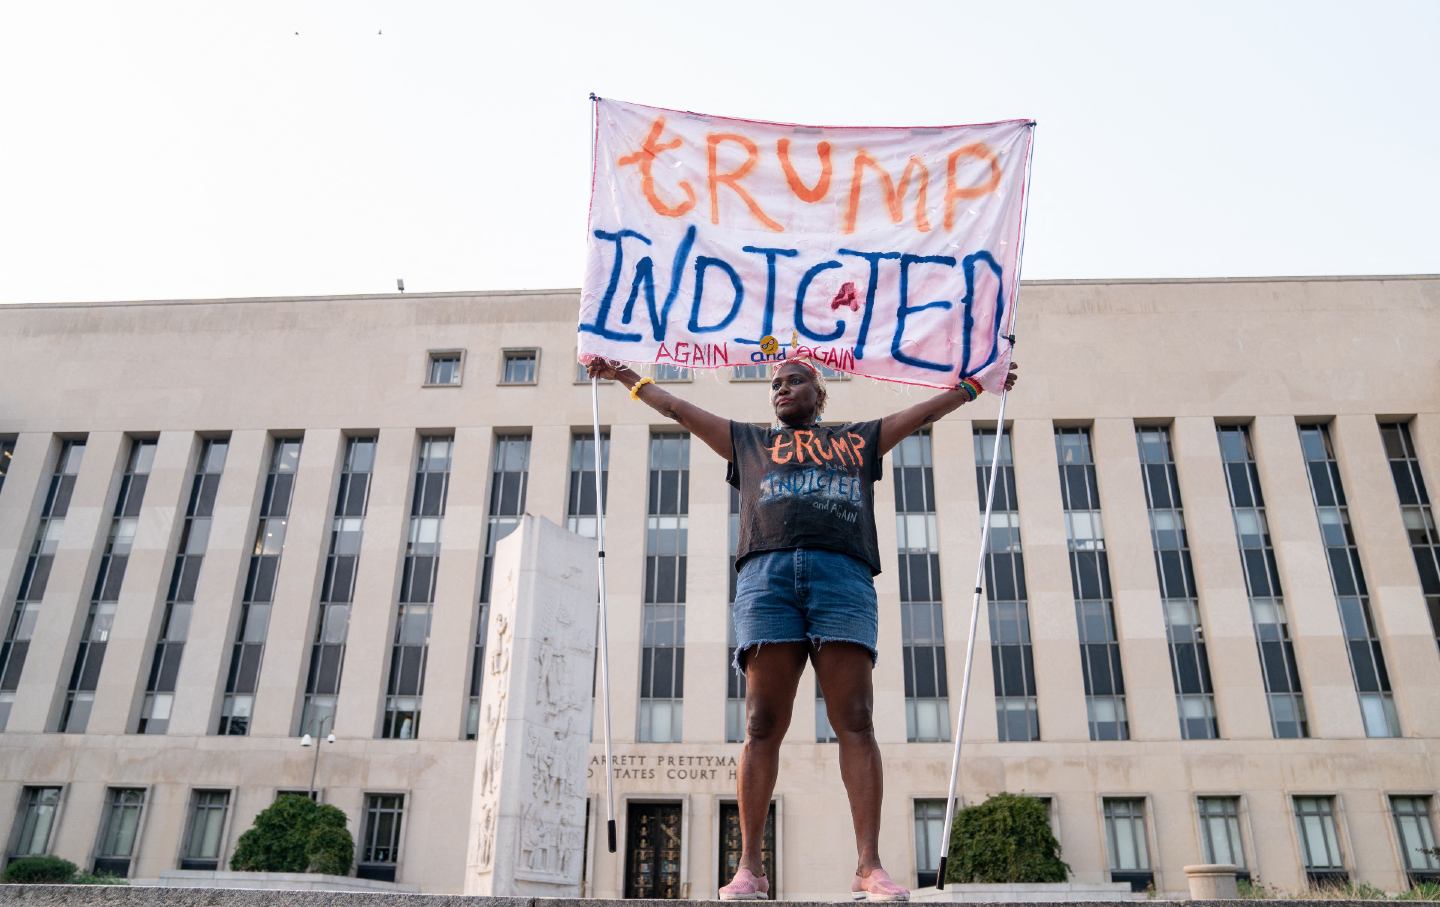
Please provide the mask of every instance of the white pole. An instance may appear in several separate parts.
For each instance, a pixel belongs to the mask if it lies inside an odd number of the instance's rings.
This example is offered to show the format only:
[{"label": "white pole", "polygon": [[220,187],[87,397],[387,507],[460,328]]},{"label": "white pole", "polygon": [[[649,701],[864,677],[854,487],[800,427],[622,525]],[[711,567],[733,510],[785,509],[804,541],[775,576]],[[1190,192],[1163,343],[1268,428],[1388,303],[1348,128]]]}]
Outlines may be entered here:
[{"label": "white pole", "polygon": [[984,573],[984,567],[1000,450],[1005,429],[1004,418],[1008,391],[1002,391],[995,442],[987,488],[987,497],[980,544],[980,556],[978,561],[963,673],[962,686],[956,726],[952,766],[947,795],[943,842],[938,866],[937,889],[943,889],[952,827],[960,757],[966,717]]},{"label": "white pole", "polygon": [[605,513],[602,481],[602,443],[599,418],[598,377],[592,377],[592,412],[596,514],[597,564],[599,614],[599,634],[603,734],[606,778],[607,822],[607,839],[609,853],[616,853],[617,837],[614,807],[614,784],[611,727],[611,705],[608,658],[608,618],[605,567],[604,526]]},{"label": "white pole", "polygon": [[[986,494],[986,501],[968,632],[960,701],[955,729],[955,740],[947,795],[942,846],[938,863],[937,889],[944,889],[948,855],[950,851],[956,793],[973,662],[979,610],[983,588],[984,568],[1000,451],[1005,433],[1005,411],[1009,392],[1002,390],[993,452]],[[1030,143],[1027,149],[1023,207],[1016,267],[1016,279],[1006,337],[1009,342],[1005,357],[1005,372],[1007,376],[1014,349],[1014,327],[1018,313],[1019,279],[1023,257],[1025,225],[1028,219],[1030,168],[1033,161],[1033,143],[1035,122],[1030,122]]]}]

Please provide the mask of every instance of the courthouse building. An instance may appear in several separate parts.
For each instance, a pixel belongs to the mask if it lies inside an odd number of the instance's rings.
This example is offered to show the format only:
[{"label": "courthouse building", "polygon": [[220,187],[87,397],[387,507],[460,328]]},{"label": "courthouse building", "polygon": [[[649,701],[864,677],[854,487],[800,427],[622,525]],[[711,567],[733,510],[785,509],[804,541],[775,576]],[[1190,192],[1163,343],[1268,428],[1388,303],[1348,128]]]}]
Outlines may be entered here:
[{"label": "courthouse building", "polygon": [[[43,852],[141,880],[170,870],[224,868],[256,813],[285,791],[310,791],[345,811],[357,841],[357,874],[436,892],[463,891],[486,620],[488,553],[526,511],[593,535],[591,391],[575,369],[576,291],[514,292],[0,306],[0,618],[0,837],[7,859]],[[1233,861],[1251,876],[1292,891],[1312,881],[1351,879],[1394,890],[1440,871],[1434,848],[1440,798],[1440,545],[1430,496],[1440,489],[1440,277],[1030,282],[1023,292],[1017,346],[1023,379],[1007,410],[959,789],[967,804],[1004,790],[1044,797],[1074,880],[1184,889],[1184,864]],[[712,897],[736,861],[735,770],[745,725],[727,630],[735,504],[719,457],[613,386],[602,386],[618,854],[606,853],[600,733],[594,730],[583,888],[596,896]],[[988,395],[897,447],[875,492],[882,558],[875,726],[887,768],[882,857],[909,884],[934,880],[998,399]],[[808,669],[785,744],[767,847],[779,897],[826,898],[846,893],[855,858],[833,734]],[[770,420],[765,369],[738,358],[720,371],[660,370],[675,392],[734,419]],[[831,380],[827,419],[878,418],[929,392],[865,379]]]}]

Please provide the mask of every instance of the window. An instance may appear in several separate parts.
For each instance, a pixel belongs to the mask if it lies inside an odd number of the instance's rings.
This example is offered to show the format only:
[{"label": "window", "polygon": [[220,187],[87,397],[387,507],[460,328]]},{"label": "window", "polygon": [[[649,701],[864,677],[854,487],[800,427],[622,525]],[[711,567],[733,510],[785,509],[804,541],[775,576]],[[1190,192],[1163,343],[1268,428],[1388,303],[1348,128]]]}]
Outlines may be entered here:
[{"label": "window", "polygon": [[528,434],[507,434],[496,437],[492,460],[488,521],[479,600],[477,607],[476,634],[473,644],[466,731],[466,739],[475,739],[478,733],[480,701],[484,675],[484,661],[494,552],[498,542],[513,531],[524,511],[528,484],[528,461],[531,439]]},{"label": "window", "polygon": [[728,540],[727,654],[726,661],[727,681],[726,704],[726,743],[744,743],[746,733],[747,719],[745,706],[746,686],[745,674],[733,666],[738,648],[733,616],[733,610],[737,579],[735,564],[737,559],[739,526],[739,491],[732,486],[727,486],[729,491]]},{"label": "window", "polygon": [[1428,796],[1391,796],[1390,800],[1392,813],[1407,873],[1412,883],[1440,880],[1440,854],[1436,848],[1436,841],[1430,808],[1432,798]]},{"label": "window", "polygon": [[[597,519],[595,476],[595,446],[593,432],[572,434],[571,442],[569,478],[567,500],[567,527],[571,532],[595,539],[598,530]],[[602,431],[600,451],[601,467],[600,481],[602,496],[607,495],[608,485],[609,433]]]},{"label": "window", "polygon": [[1436,642],[1440,646],[1440,537],[1411,435],[1408,422],[1380,423],[1381,434],[1401,508],[1403,520],[1419,575],[1421,590],[1427,605]]},{"label": "window", "polygon": [[932,437],[927,429],[904,438],[892,453],[892,467],[895,489],[902,634],[902,655],[908,742],[936,742],[950,739],[947,670],[934,489]]},{"label": "window", "polygon": [[1347,646],[1347,651],[1367,737],[1399,737],[1398,719],[1382,646],[1371,611],[1364,573],[1350,522],[1338,465],[1333,453],[1327,427],[1321,424],[1299,426],[1300,439],[1330,574]]},{"label": "window", "polygon": [[656,363],[653,367],[653,377],[656,382],[679,382],[692,380],[692,369],[667,363]]},{"label": "window", "polygon": [[637,737],[638,742],[679,742],[682,738],[682,707],[684,691],[685,615],[688,520],[689,434],[672,432],[652,435],[649,448],[649,476],[640,686]]},{"label": "window", "polygon": [[1141,426],[1136,433],[1168,645],[1182,739],[1218,739],[1219,735],[1204,629],[1201,621],[1176,469],[1167,428]]},{"label": "window", "polygon": [[1240,828],[1238,797],[1199,797],[1197,801],[1202,846],[1205,862],[1213,864],[1230,864],[1238,867],[1240,877],[1249,878]]},{"label": "window", "polygon": [[275,584],[285,540],[289,512],[302,444],[300,439],[275,438],[242,602],[217,732],[222,735],[247,735],[256,691],[274,597]]},{"label": "window", "polygon": [[1348,880],[1339,846],[1333,798],[1328,796],[1294,797],[1293,801],[1303,866],[1312,885],[1339,884]]},{"label": "window", "polygon": [[151,664],[137,730],[140,734],[163,734],[167,732],[179,668],[188,635],[199,577],[207,546],[217,493],[228,450],[228,439],[210,439],[203,442],[191,483],[186,512],[166,599],[166,604]]},{"label": "window", "polygon": [[537,383],[538,369],[538,350],[534,349],[503,350],[503,363],[500,384],[507,385],[527,385]]},{"label": "window", "polygon": [[412,739],[418,735],[432,615],[451,465],[453,440],[451,436],[428,436],[419,438],[406,549],[394,627],[381,736],[390,739]]},{"label": "window", "polygon": [[770,365],[765,363],[757,364],[733,366],[732,381],[763,381],[769,379]]},{"label": "window", "polygon": [[100,562],[85,624],[76,653],[59,725],[60,732],[84,733],[87,727],[125,573],[156,448],[155,440],[133,440],[117,496],[107,541]]},{"label": "window", "polygon": [[49,853],[50,844],[61,799],[61,787],[37,787],[27,786],[22,789],[20,805],[12,838],[9,856],[13,858],[42,855]]},{"label": "window", "polygon": [[189,824],[186,832],[180,865],[180,869],[214,870],[219,868],[231,792],[227,790],[195,790],[192,796]]},{"label": "window", "polygon": [[85,448],[84,440],[65,440],[62,444],[50,481],[41,516],[11,612],[4,641],[0,648],[0,732],[5,729],[33,634],[38,620],[39,612]]},{"label": "window", "polygon": [[356,436],[347,439],[331,524],[331,530],[308,669],[305,676],[305,692],[297,734],[309,733],[317,737],[323,736],[327,726],[333,726],[338,692],[345,655],[351,605],[353,598],[377,441],[374,436]]},{"label": "window", "polygon": [[4,437],[0,439],[0,490],[3,490],[5,480],[12,462],[16,441],[13,437]]},{"label": "window", "polygon": [[[1025,577],[1010,435],[1002,436],[998,443],[998,472],[984,563],[984,588],[988,601],[998,738],[1001,742],[1040,740],[1037,696]],[[974,439],[977,479],[982,517],[987,496],[991,466],[997,451],[997,437],[995,429],[975,429]]]},{"label": "window", "polygon": [[[575,383],[580,384],[590,384],[591,380],[589,376],[586,364],[577,360],[575,366]],[[603,385],[606,384],[613,384],[613,380],[603,379],[599,382]]]},{"label": "window", "polygon": [[145,790],[132,788],[108,788],[93,867],[93,873],[124,877],[128,876],[135,849],[145,802]]},{"label": "window", "polygon": [[396,881],[404,812],[404,796],[400,794],[388,794],[366,793],[363,833],[356,871],[357,878],[387,881]]},{"label": "window", "polygon": [[1247,589],[1262,675],[1266,690],[1273,735],[1277,738],[1295,738],[1308,736],[1305,704],[1275,557],[1269,534],[1265,508],[1248,426],[1218,426],[1217,431]]},{"label": "window", "polygon": [[1103,810],[1110,875],[1112,881],[1130,883],[1132,891],[1141,892],[1151,886],[1154,880],[1150,865],[1145,819],[1145,804],[1142,798],[1104,798]]},{"label": "window", "polygon": [[427,386],[460,386],[462,382],[462,374],[464,355],[464,350],[445,350],[443,351],[432,351],[428,353]]},{"label": "window", "polygon": [[827,706],[817,676],[815,680],[815,739],[817,743],[838,743],[838,737],[829,719]]},{"label": "window", "polygon": [[938,878],[939,861],[944,843],[944,819],[946,804],[944,799],[916,799],[914,805],[916,877],[915,884],[918,888],[934,887]]},{"label": "window", "polygon": [[1106,547],[1101,519],[1097,477],[1091,447],[1090,431],[1086,428],[1056,428],[1055,435],[1081,655],[1090,740],[1128,740],[1128,724],[1124,680],[1114,614]]}]

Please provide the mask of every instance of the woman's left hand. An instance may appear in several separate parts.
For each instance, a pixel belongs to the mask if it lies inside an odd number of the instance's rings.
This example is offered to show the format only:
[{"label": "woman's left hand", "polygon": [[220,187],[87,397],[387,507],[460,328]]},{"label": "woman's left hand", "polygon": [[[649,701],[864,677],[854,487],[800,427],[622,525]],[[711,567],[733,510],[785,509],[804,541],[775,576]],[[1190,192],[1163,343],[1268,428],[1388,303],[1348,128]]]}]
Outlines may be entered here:
[{"label": "woman's left hand", "polygon": [[1006,376],[1005,385],[1005,389],[1008,391],[1014,388],[1018,378],[1018,364],[1013,361],[1009,365],[1009,369]]}]

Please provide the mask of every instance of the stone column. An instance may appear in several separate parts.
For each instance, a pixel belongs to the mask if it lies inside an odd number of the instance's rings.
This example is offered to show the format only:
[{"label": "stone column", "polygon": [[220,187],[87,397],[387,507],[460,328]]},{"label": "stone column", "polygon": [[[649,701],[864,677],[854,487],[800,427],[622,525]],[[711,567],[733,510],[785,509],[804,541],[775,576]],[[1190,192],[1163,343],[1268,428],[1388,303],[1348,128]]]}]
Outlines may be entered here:
[{"label": "stone column", "polygon": [[1267,698],[1260,669],[1248,595],[1239,558],[1234,522],[1213,419],[1206,417],[1187,417],[1174,420],[1172,442],[1205,633],[1221,737],[1229,739],[1267,739],[1273,736],[1269,722]]},{"label": "stone column", "polygon": [[1261,416],[1254,420],[1251,433],[1266,510],[1266,517],[1281,579],[1287,617],[1302,680],[1310,736],[1327,739],[1365,736],[1348,654],[1309,483],[1295,420],[1288,416]]},{"label": "stone column", "polygon": [[303,693],[318,611],[317,605],[328,552],[339,470],[345,451],[345,439],[337,428],[307,430],[303,443],[288,515],[284,550],[275,583],[275,592],[249,732],[256,736],[281,737],[310,731],[298,728],[299,706]]},{"label": "stone column", "polygon": [[1129,418],[1096,419],[1091,432],[1113,595],[1113,607],[1125,678],[1127,714],[1131,740],[1174,740],[1178,733],[1175,692],[1165,623],[1148,520],[1148,509],[1133,422]]},{"label": "stone column", "polygon": [[123,734],[131,727],[136,707],[142,697],[153,650],[154,639],[164,612],[165,597],[173,570],[174,552],[189,496],[196,445],[192,432],[168,431],[160,435],[122,587],[87,730],[90,734]]},{"label": "stone column", "polygon": [[1012,423],[1012,448],[1028,597],[1029,620],[1034,649],[1037,701],[1040,712],[1040,732],[1043,740],[1089,740],[1089,733],[1073,584],[1071,580],[1068,547],[1053,426],[1048,420],[1022,419]]},{"label": "stone column", "polygon": [[[940,571],[945,604],[945,633],[951,734],[959,712],[980,544],[980,524],[984,506],[976,480],[972,423],[953,418],[936,423],[933,428],[937,527],[941,546]],[[964,737],[966,742],[995,741],[997,737],[993,676],[990,652],[989,623],[983,598],[976,627],[971,684]]]},{"label": "stone column", "polygon": [[595,640],[594,606],[597,592],[591,543],[548,521],[526,514],[513,533],[496,546],[479,740],[477,745],[465,890],[467,895],[579,897],[584,830],[591,674]]},{"label": "stone column", "polygon": [[110,526],[118,486],[117,471],[124,467],[121,458],[128,450],[123,433],[97,432],[89,435],[32,639],[20,679],[7,730],[17,732],[42,732],[56,729],[78,643],[88,611],[93,584]]},{"label": "stone column", "polygon": [[209,538],[195,595],[195,608],[177,678],[169,733],[178,736],[202,736],[215,732],[214,722],[230,662],[232,641],[256,531],[256,516],[264,486],[270,445],[268,433],[262,430],[233,431],[214,507]]}]

